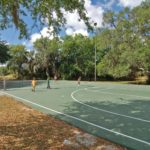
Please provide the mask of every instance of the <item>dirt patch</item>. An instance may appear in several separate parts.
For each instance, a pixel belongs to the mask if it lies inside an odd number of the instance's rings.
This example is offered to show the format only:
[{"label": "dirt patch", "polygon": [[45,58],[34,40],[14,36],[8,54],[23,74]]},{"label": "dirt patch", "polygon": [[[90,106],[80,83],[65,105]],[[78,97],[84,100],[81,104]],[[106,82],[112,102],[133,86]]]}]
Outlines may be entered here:
[{"label": "dirt patch", "polygon": [[26,150],[80,150],[126,150],[125,148],[102,139],[86,133],[81,130],[70,125],[53,117],[48,116],[29,107],[24,105],[23,103],[17,101],[12,98],[4,96],[0,96],[0,149],[19,150],[21,149]]}]

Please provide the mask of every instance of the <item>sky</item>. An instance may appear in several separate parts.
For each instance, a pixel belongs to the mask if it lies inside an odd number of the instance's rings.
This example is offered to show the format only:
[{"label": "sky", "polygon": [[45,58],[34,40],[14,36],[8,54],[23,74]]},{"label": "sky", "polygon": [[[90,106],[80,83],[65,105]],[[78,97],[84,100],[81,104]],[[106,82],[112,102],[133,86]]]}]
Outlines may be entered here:
[{"label": "sky", "polygon": [[[97,23],[97,27],[102,27],[103,15],[104,12],[108,10],[112,10],[117,12],[124,8],[124,7],[128,7],[131,9],[139,5],[140,5],[143,0],[85,0],[85,7],[87,11],[87,16],[91,18],[90,22],[92,23],[95,22]],[[31,50],[34,42],[41,37],[41,34],[44,37],[48,37],[52,40],[53,36],[49,35],[48,31],[54,30],[53,29],[51,26],[49,30],[47,27],[44,27],[39,31],[35,29],[33,31],[30,37],[30,40],[24,39],[19,40],[18,37],[18,33],[19,33],[14,27],[6,30],[0,31],[0,39],[5,41],[10,44],[21,44],[25,45],[28,50]],[[64,10],[62,10],[67,20],[65,27],[61,33],[60,36],[63,34],[64,35],[74,35],[80,33],[83,35],[88,36],[89,36],[89,34],[87,30],[87,28],[83,21],[78,22],[79,17],[76,11],[73,13],[68,13]],[[30,19],[26,18],[26,22],[28,22],[28,26],[30,26],[31,23],[32,25],[32,21]]]}]

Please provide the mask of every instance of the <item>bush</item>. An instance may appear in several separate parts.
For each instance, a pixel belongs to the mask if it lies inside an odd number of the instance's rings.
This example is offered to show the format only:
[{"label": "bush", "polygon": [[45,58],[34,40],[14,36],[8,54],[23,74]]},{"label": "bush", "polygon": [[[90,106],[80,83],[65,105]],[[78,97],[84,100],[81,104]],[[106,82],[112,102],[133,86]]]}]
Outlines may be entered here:
[{"label": "bush", "polygon": [[9,72],[7,68],[8,67],[0,67],[0,76],[4,76],[9,74]]}]

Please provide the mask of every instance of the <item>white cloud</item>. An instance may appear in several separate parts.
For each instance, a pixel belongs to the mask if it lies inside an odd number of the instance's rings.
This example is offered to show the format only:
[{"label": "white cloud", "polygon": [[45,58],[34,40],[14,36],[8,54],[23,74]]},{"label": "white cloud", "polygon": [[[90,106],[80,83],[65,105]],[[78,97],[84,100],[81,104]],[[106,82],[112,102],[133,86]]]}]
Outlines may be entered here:
[{"label": "white cloud", "polygon": [[116,0],[109,0],[107,3],[107,0],[103,1],[106,3],[101,5],[106,9],[111,10],[113,5],[116,3]]},{"label": "white cloud", "polygon": [[125,7],[129,7],[132,8],[137,6],[140,5],[143,0],[119,0],[119,4]]},{"label": "white cloud", "polygon": [[51,32],[53,31],[53,28],[52,27],[48,28],[49,27],[45,27],[39,32],[41,33],[35,33],[31,35],[31,39],[30,42],[33,43],[38,39],[40,39],[42,37],[48,37],[49,39],[53,39],[54,38]]},{"label": "white cloud", "polygon": [[98,5],[92,5],[91,0],[86,0],[85,7],[87,11],[87,16],[91,18],[90,22],[91,20],[91,24],[92,22],[96,22],[97,23],[97,27],[101,27],[102,25],[102,23],[103,19],[102,21],[103,15],[104,10],[102,9],[103,8]]},{"label": "white cloud", "polygon": [[[84,21],[79,19],[79,15],[76,10],[72,13],[68,12],[66,12],[63,8],[62,11],[66,19],[65,31],[67,35],[72,35],[79,34],[79,33],[85,36],[87,36],[89,35],[87,30],[87,26],[85,25]],[[91,1],[92,0],[85,0],[85,8],[87,12],[87,16],[92,19],[90,19],[91,25],[96,22],[97,23],[97,27],[101,27],[102,26],[102,22],[103,14],[104,11],[100,5],[93,5]],[[49,33],[53,30],[53,28],[47,29],[49,28],[45,27],[39,32],[41,33],[35,33],[31,35],[31,38],[30,42],[33,43],[38,39],[39,39],[43,36],[44,37],[49,37],[51,40],[53,37],[54,36]],[[56,18],[56,14],[54,11],[53,14],[54,18]],[[46,19],[43,20],[46,22]]]},{"label": "white cloud", "polygon": [[26,40],[27,41],[23,41],[22,44],[23,45],[27,48],[27,51],[30,51],[31,50],[33,45],[32,44],[30,41]]},{"label": "white cloud", "polygon": [[40,37],[42,36],[38,33],[35,33],[31,35],[31,39],[30,42],[33,43],[38,39],[42,38]]},{"label": "white cloud", "polygon": [[85,36],[88,36],[89,35],[86,29],[79,29],[74,31],[73,35],[77,34],[81,34]]},{"label": "white cloud", "polygon": [[83,28],[75,29],[74,29],[70,27],[71,28],[67,28],[66,30],[66,34],[69,35],[73,35],[73,36],[77,34],[81,34],[85,36],[88,36],[89,35],[87,31],[87,29],[81,29]]},{"label": "white cloud", "polygon": [[[88,36],[87,28],[83,20],[79,20],[79,16],[77,12],[77,11],[72,12],[74,13],[69,13],[64,10],[62,10],[67,21],[66,22],[65,29],[66,27],[66,34],[68,35],[72,35],[77,34],[79,33],[83,35]],[[90,19],[91,17],[90,22],[92,25],[96,22],[97,23],[97,27],[101,27],[102,25],[103,10],[102,7],[101,7],[97,5],[93,5],[91,2],[91,0],[85,0],[85,8],[87,12],[87,15]]]},{"label": "white cloud", "polygon": [[72,35],[74,31],[73,30],[70,26],[70,29],[69,26],[66,30],[66,34],[68,35]]},{"label": "white cloud", "polygon": [[63,12],[66,19],[66,23],[65,27],[70,28],[77,29],[82,28],[86,28],[86,26],[82,20],[80,22],[79,20],[79,16],[77,12],[78,11],[74,11],[74,13],[70,13],[65,11],[64,9]]}]

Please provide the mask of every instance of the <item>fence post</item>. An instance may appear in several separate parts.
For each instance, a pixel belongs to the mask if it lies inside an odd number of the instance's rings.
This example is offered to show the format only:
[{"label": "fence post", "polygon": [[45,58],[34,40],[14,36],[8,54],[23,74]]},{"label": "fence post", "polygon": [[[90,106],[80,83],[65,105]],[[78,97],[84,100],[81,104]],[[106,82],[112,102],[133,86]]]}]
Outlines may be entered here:
[{"label": "fence post", "polygon": [[3,84],[3,89],[6,90],[6,81],[4,77]]}]

